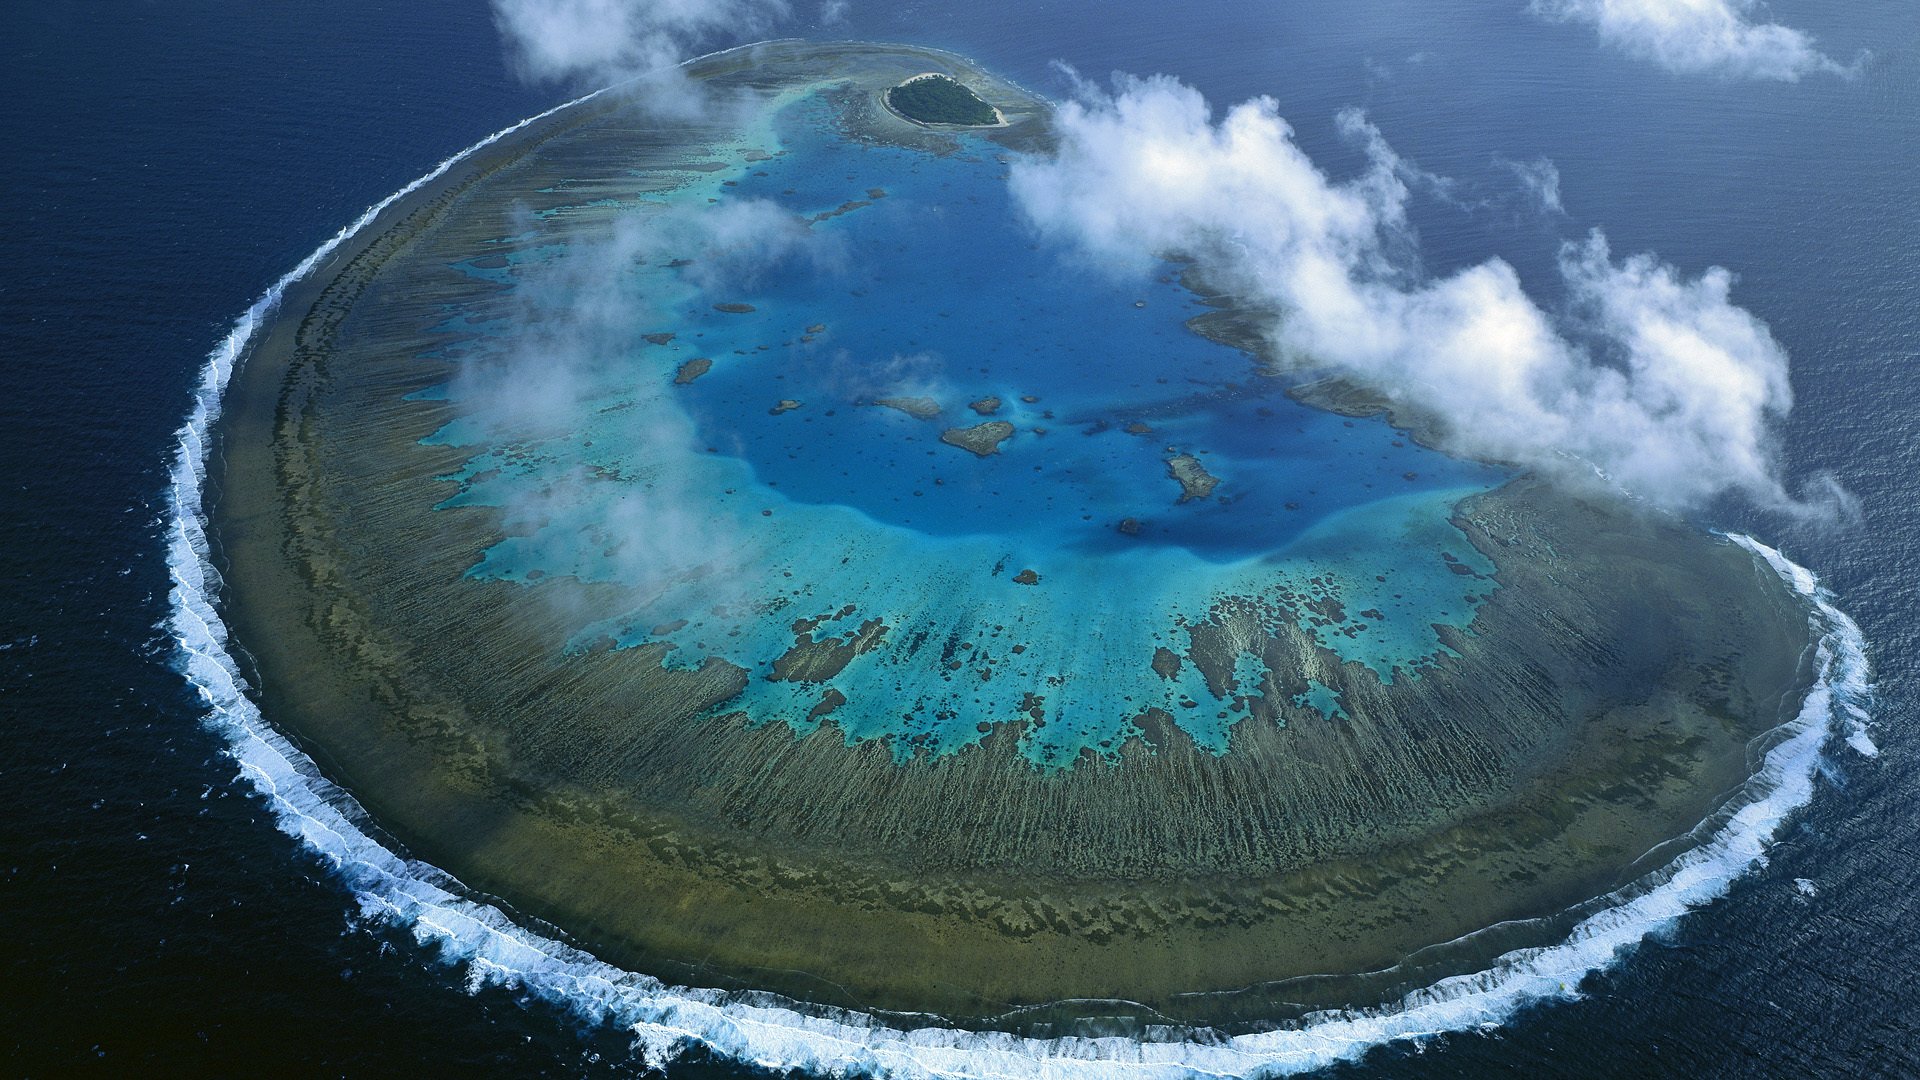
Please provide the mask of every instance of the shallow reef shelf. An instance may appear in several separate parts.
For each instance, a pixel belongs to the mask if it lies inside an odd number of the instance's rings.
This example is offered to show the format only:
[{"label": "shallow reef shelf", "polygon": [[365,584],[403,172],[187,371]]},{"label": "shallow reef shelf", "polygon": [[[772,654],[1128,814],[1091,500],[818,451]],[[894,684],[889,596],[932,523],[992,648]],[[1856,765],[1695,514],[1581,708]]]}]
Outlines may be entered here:
[{"label": "shallow reef shelf", "polygon": [[[641,98],[603,93],[500,140],[383,212],[319,274],[292,286],[230,389],[214,528],[228,561],[229,622],[258,663],[264,712],[321,752],[327,772],[412,851],[621,963],[664,979],[1039,1033],[1166,1023],[1260,1029],[1319,1007],[1374,1003],[1518,947],[1562,938],[1591,899],[1647,873],[1748,777],[1750,742],[1797,715],[1817,672],[1807,602],[1745,547],[1607,499],[1436,452],[1356,392],[1335,396],[1258,356],[1259,325],[1178,260],[1134,281],[1074,263],[1027,235],[1008,196],[1007,173],[1048,148],[1047,105],[958,57],[914,47],[771,43],[692,64],[726,121],[663,120]],[[928,70],[958,76],[1005,121],[973,132],[924,128],[886,109],[885,90]]]}]

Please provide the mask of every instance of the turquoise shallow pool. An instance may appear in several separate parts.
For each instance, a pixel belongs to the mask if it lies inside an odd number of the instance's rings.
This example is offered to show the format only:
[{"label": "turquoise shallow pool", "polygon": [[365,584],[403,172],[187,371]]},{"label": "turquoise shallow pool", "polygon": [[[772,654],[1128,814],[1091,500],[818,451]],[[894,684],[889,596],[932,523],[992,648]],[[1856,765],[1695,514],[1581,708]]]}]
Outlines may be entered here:
[{"label": "turquoise shallow pool", "polygon": [[[1243,353],[1199,337],[1183,324],[1208,308],[1179,284],[1177,266],[1131,280],[1074,261],[1031,237],[1008,200],[1005,149],[971,136],[947,156],[842,139],[824,98],[797,96],[669,194],[593,209],[614,223],[606,245],[518,243],[519,256],[465,268],[524,296],[525,319],[447,320],[464,366],[521,371],[511,388],[462,377],[420,396],[450,400],[462,415],[429,440],[472,450],[448,504],[503,507],[508,537],[482,553],[470,577],[530,584],[565,577],[632,588],[632,609],[616,619],[583,618],[571,649],[667,643],[672,667],[721,658],[753,673],[746,693],[723,707],[808,734],[830,719],[849,741],[887,739],[896,757],[953,752],[1018,717],[1028,758],[1049,766],[1116,752],[1143,710],[1164,709],[1200,744],[1221,752],[1265,675],[1258,655],[1240,655],[1232,692],[1216,697],[1191,664],[1156,671],[1156,650],[1184,651],[1186,631],[1227,598],[1262,598],[1265,616],[1297,620],[1322,646],[1387,678],[1412,677],[1442,646],[1433,624],[1467,625],[1493,569],[1448,521],[1454,504],[1506,475],[1421,448],[1380,420],[1351,420],[1295,403]],[[596,340],[547,340],[541,309],[608,302],[620,303]],[[830,678],[775,663],[799,644],[841,643]],[[1318,683],[1290,704],[1338,716],[1339,696]],[[1181,484],[1169,464],[1187,458],[1214,486]],[[988,422],[1008,424],[968,449],[956,433]],[[528,380],[549,354],[590,357]]]}]

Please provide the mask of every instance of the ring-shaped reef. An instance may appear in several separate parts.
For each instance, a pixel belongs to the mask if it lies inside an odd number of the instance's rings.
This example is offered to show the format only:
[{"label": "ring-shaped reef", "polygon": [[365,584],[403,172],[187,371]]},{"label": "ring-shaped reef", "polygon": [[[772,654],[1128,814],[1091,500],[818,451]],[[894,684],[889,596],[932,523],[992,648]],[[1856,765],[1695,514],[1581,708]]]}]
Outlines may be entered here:
[{"label": "ring-shaped reef", "polygon": [[[1045,102],[951,54],[914,47],[777,43],[701,59],[686,70],[705,107],[663,112],[656,91],[606,92],[513,133],[398,204],[288,297],[229,392],[215,519],[236,639],[247,648],[264,706],[399,844],[615,961],[670,980],[1037,1033],[1178,1023],[1258,1027],[1331,1005],[1372,1002],[1558,934],[1606,892],[1667,861],[1747,776],[1760,739],[1796,709],[1811,679],[1807,611],[1749,552],[1672,518],[1431,449],[1363,389],[1268,362],[1255,323],[1176,256],[1137,282],[1063,256],[1024,230],[1007,191],[1010,164],[1050,146]],[[957,80],[998,111],[990,128],[927,127],[888,109],[886,91],[930,71]]]}]

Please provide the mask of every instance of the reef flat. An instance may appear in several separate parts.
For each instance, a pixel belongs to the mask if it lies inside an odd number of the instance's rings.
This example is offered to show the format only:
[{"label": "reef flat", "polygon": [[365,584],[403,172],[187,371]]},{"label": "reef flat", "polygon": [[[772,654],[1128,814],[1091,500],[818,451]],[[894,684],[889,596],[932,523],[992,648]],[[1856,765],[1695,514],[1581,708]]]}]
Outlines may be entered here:
[{"label": "reef flat", "polygon": [[[950,277],[888,278],[915,310],[882,309],[867,281],[803,267],[790,276],[724,277],[727,251],[673,230],[736,204],[858,266],[936,204],[978,246],[969,199],[990,200],[1006,157],[1047,149],[1045,104],[955,57],[922,48],[781,43],[700,60],[690,73],[717,94],[754,104],[702,123],[659,118],[641,98],[602,96],[533,126],[403,203],[287,302],[232,389],[216,515],[236,636],[253,653],[265,707],[408,848],[618,961],[670,979],[1038,1030],[1087,1016],[1257,1025],[1314,1005],[1365,1001],[1554,931],[1556,915],[1647,870],[1746,777],[1751,742],[1793,711],[1810,678],[1805,610],[1750,554],[1677,521],[1425,450],[1366,401],[1275,377],[1246,337],[1168,274],[1149,306],[1080,281],[1025,308],[1039,278],[1003,281],[1013,248],[988,250],[979,280],[958,260],[913,259]],[[575,367],[533,296],[549,281],[571,296],[573,265],[630,272],[645,317]],[[954,72],[1003,115],[1005,126],[969,136],[920,128],[884,108],[885,89],[929,69]],[[1055,361],[1076,347],[1123,359],[1098,386],[1069,380]],[[1484,927],[1542,918],[1423,954],[1418,968],[1359,978]],[[603,246],[631,220],[658,224],[659,246]],[[975,297],[1010,296],[954,317],[940,294]],[[1105,320],[1122,339],[1046,337]],[[996,420],[943,430],[965,408]]]},{"label": "reef flat", "polygon": [[946,429],[941,436],[941,441],[969,451],[978,456],[984,456],[998,452],[1000,444],[1015,434],[1015,426],[1005,421],[989,421],[969,427]]}]

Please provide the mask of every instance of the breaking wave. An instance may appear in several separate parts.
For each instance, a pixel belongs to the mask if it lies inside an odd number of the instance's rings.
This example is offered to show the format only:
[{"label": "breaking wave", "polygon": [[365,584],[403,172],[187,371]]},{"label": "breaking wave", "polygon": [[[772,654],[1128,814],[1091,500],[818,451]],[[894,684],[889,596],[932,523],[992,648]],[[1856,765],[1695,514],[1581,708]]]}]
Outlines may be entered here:
[{"label": "breaking wave", "polygon": [[967,1076],[1005,1078],[1276,1076],[1351,1060],[1378,1046],[1500,1024],[1530,1003],[1576,998],[1582,978],[1616,963],[1632,946],[1727,892],[1733,881],[1761,865],[1782,821],[1811,798],[1825,747],[1839,739],[1866,756],[1876,752],[1866,727],[1872,691],[1861,633],[1809,571],[1748,536],[1728,537],[1769,564],[1810,605],[1818,677],[1795,718],[1776,730],[1754,775],[1703,828],[1699,843],[1652,874],[1600,900],[1559,945],[1509,951],[1480,973],[1451,977],[1378,1007],[1319,1013],[1277,1030],[1199,1040],[1076,1036],[1048,1039],[929,1026],[908,1030],[850,1010],[803,1011],[765,997],[674,986],[616,967],[510,919],[432,865],[395,853],[373,838],[364,812],[259,713],[232,653],[217,603],[223,582],[210,560],[203,501],[211,438],[227,384],[286,291],[394,204],[500,138],[596,95],[588,95],[491,135],[366,211],[278,281],[242,315],[206,360],[190,415],[177,433],[166,524],[171,587],[166,628],[176,643],[175,663],[206,704],[205,723],[225,740],[242,776],[272,807],[278,826],[330,864],[368,917],[387,920],[465,966],[469,986],[503,985],[554,1001],[589,1021],[629,1029],[646,1058],[662,1062],[694,1047],[770,1069],[907,1078]]}]

